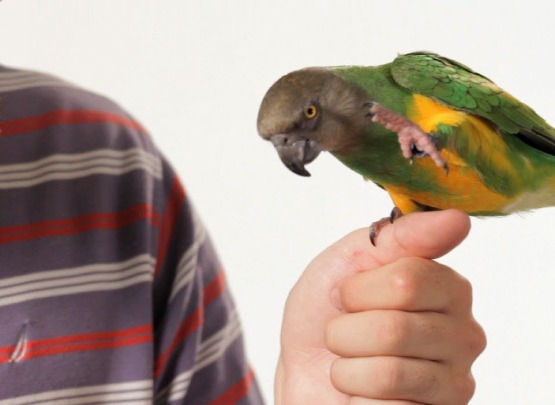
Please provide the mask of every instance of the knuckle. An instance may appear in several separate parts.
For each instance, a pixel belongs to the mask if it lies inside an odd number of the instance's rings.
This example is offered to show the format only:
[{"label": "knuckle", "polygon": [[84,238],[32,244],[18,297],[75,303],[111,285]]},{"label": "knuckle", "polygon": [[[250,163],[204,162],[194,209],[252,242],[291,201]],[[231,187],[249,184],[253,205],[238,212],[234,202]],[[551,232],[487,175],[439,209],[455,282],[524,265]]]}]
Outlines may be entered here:
[{"label": "knuckle", "polygon": [[471,283],[468,279],[463,276],[459,274],[459,279],[458,283],[457,290],[460,294],[461,298],[462,299],[470,303],[471,303],[473,294],[472,284]]},{"label": "knuckle", "polygon": [[382,319],[376,330],[378,341],[382,342],[391,349],[397,348],[403,345],[410,333],[410,325],[406,316],[402,312],[388,311],[386,315]]},{"label": "knuckle", "polygon": [[380,367],[376,368],[376,373],[374,377],[376,391],[384,396],[389,397],[398,393],[399,389],[403,384],[406,378],[401,362],[398,358],[383,358]]},{"label": "knuckle", "polygon": [[391,276],[391,289],[396,298],[396,302],[398,302],[399,307],[409,310],[414,309],[422,298],[421,293],[426,290],[426,286],[440,289],[444,287],[445,281],[445,266],[428,259],[414,257],[398,259],[395,263],[395,270]]},{"label": "knuckle", "polygon": [[357,293],[358,289],[354,278],[347,278],[340,284],[338,288],[339,292],[339,298],[341,305],[343,309],[349,312],[353,312],[359,310],[360,304],[360,299]]},{"label": "knuckle", "polygon": [[425,369],[417,371],[412,384],[412,395],[417,398],[423,399],[427,402],[432,401],[436,399],[439,393],[441,388],[441,384],[440,379],[438,375]]},{"label": "knuckle", "polygon": [[442,322],[438,322],[435,318],[430,319],[430,317],[426,315],[419,316],[418,332],[421,337],[422,341],[428,344],[433,344],[445,341],[449,335],[447,328]]},{"label": "knuckle", "polygon": [[404,307],[409,307],[414,304],[417,298],[420,287],[422,283],[422,273],[418,270],[422,264],[420,261],[425,259],[411,258],[404,258],[398,260],[396,263],[396,271],[392,274],[391,281],[391,288],[399,304]]},{"label": "knuckle", "polygon": [[468,329],[468,336],[466,342],[468,351],[476,357],[484,351],[487,345],[487,338],[484,329],[476,321],[472,321],[472,322]]},{"label": "knuckle", "polygon": [[427,403],[436,399],[441,391],[441,380],[439,375],[429,368],[424,366],[412,367],[407,368],[403,359],[397,358],[390,358],[383,361],[382,367],[380,367],[379,372],[374,381],[376,382],[376,391],[383,397],[387,398],[404,397],[422,400]]},{"label": "knuckle", "polygon": [[344,381],[341,369],[342,369],[341,364],[343,360],[342,358],[337,358],[332,362],[330,370],[330,379],[332,383],[337,389],[341,390],[343,389]]},{"label": "knuckle", "polygon": [[336,323],[335,319],[333,319],[326,325],[325,332],[325,343],[329,350],[333,352],[335,350],[335,346],[336,338],[335,340],[336,332]]},{"label": "knuckle", "polygon": [[326,324],[325,333],[324,337],[326,346],[330,351],[336,354],[342,354],[344,345],[341,344],[342,340],[341,325],[341,317],[330,320],[327,325]]},{"label": "knuckle", "polygon": [[453,397],[457,398],[456,404],[467,404],[475,394],[476,384],[472,374],[470,373],[457,375],[453,378],[452,385],[454,391],[453,393]]}]

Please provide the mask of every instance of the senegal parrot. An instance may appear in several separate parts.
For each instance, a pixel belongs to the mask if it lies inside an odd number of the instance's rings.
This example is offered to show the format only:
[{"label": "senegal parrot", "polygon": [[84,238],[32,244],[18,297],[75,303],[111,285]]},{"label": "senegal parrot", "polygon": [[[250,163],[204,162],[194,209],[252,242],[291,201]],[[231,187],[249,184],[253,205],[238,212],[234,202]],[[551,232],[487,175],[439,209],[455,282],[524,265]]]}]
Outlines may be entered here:
[{"label": "senegal parrot", "polygon": [[393,62],[375,67],[367,66],[313,67],[292,72],[282,77],[269,89],[261,103],[257,123],[258,133],[274,145],[282,161],[291,171],[302,176],[310,176],[305,166],[316,158],[321,151],[328,151],[348,167],[387,191],[395,206],[390,217],[372,224],[370,237],[372,242],[382,226],[404,214],[420,211],[456,208],[476,216],[496,216],[555,205],[555,129],[529,107],[493,83],[490,79],[451,59],[430,52],[417,52],[399,56]]}]

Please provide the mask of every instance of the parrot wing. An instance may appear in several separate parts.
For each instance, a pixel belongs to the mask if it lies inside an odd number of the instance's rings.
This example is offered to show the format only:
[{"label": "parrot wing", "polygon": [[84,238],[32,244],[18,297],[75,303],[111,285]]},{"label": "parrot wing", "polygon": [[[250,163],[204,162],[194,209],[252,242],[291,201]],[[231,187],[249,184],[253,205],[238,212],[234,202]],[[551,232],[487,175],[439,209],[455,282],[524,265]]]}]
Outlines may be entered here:
[{"label": "parrot wing", "polygon": [[433,53],[423,52],[417,52],[399,56],[391,64],[391,75],[397,84],[411,91],[433,99],[439,103],[486,119],[506,133],[515,135],[528,144],[548,154],[555,155],[555,129],[529,107],[499,87],[489,79],[458,62]]}]

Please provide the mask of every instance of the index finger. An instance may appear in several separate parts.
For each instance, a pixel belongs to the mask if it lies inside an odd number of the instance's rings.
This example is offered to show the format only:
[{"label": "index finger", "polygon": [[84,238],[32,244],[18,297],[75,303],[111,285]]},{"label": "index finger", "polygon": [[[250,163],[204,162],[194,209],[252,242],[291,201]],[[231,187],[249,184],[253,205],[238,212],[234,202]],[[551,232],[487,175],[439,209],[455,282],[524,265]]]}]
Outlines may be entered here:
[{"label": "index finger", "polygon": [[385,265],[377,269],[358,273],[344,280],[339,287],[341,306],[346,312],[358,312],[372,310],[393,310],[417,312],[430,311],[448,314],[470,314],[472,303],[472,291],[470,283],[462,276],[450,268],[428,259],[416,258],[402,258],[393,263]]}]

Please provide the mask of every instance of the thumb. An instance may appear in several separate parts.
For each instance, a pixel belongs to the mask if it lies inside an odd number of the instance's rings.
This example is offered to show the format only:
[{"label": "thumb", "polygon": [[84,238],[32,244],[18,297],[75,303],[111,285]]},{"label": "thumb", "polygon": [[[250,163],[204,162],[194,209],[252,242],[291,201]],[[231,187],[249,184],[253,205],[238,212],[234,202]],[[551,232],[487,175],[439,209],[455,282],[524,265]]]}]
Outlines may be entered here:
[{"label": "thumb", "polygon": [[378,236],[377,245],[368,252],[379,264],[386,264],[402,257],[418,257],[432,259],[442,256],[450,251],[464,240],[470,231],[470,220],[468,215],[461,211],[451,209],[442,211],[414,213],[401,217],[391,226],[386,226]]}]

